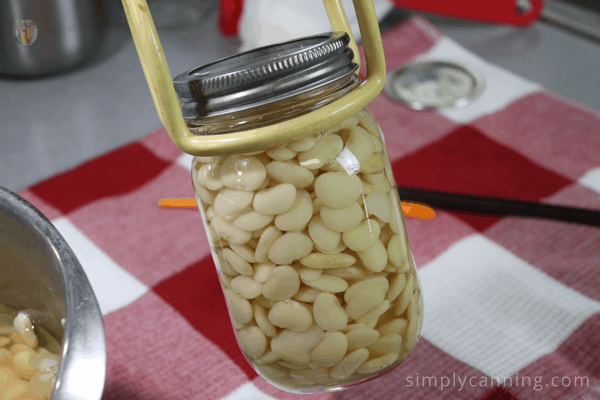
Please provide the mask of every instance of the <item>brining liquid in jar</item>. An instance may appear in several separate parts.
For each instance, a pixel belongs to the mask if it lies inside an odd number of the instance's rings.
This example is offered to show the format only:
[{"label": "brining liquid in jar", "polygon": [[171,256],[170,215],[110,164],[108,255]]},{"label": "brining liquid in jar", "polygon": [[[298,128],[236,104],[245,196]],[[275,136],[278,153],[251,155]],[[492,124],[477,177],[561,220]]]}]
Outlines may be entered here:
[{"label": "brining liquid in jar", "polygon": [[[194,158],[192,168],[193,184],[238,342],[249,362],[265,380],[284,390],[303,393],[319,393],[349,387],[389,372],[411,354],[420,335],[423,304],[420,287],[388,155],[380,128],[368,110],[364,109],[317,134],[296,138],[269,148],[255,149],[246,153]],[[218,134],[267,125],[307,113],[342,97],[360,84],[346,34],[332,33],[259,49],[192,70],[175,78],[175,84],[190,131],[199,134]]]}]

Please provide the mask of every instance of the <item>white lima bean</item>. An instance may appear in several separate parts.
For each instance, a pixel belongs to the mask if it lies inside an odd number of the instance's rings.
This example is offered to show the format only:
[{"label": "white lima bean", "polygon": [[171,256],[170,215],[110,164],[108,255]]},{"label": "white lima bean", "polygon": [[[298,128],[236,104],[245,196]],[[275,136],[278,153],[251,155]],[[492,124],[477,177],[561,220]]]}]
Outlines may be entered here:
[{"label": "white lima bean", "polygon": [[324,254],[338,254],[342,252],[348,248],[342,243],[340,243],[337,247],[331,250],[327,250],[320,248],[316,243],[314,246],[315,249],[320,252]]},{"label": "white lima bean", "polygon": [[257,262],[265,263],[269,261],[268,254],[271,247],[275,242],[278,239],[282,236],[282,232],[274,226],[269,226],[264,230],[259,239],[258,244],[255,251],[255,258]]},{"label": "white lima bean", "polygon": [[277,264],[282,265],[290,264],[309,254],[312,250],[313,244],[309,237],[299,232],[288,232],[283,235],[274,241],[268,252],[268,256],[271,261]]},{"label": "white lima bean", "polygon": [[341,306],[338,299],[334,294],[327,292],[322,292],[317,295],[314,301],[313,314],[314,312],[314,318],[318,325],[326,331],[339,331],[345,328],[348,323],[348,316],[345,311]]},{"label": "white lima bean", "polygon": [[338,364],[331,369],[330,376],[335,379],[344,380],[351,376],[367,359],[369,356],[369,351],[365,348],[359,348],[346,355]]},{"label": "white lima bean", "polygon": [[287,162],[273,161],[266,166],[266,170],[270,178],[280,183],[289,183],[293,185],[297,188],[303,188],[309,186],[314,180],[314,175],[307,169],[299,165],[295,165],[291,163]]},{"label": "white lima bean", "polygon": [[406,319],[398,318],[385,323],[378,328],[378,330],[381,336],[385,336],[393,333],[397,333],[405,338],[405,333],[408,325],[408,321]]},{"label": "white lima bean", "polygon": [[238,336],[243,349],[247,356],[252,359],[256,359],[262,355],[266,349],[267,345],[267,338],[260,328],[256,326],[249,326],[238,331]]},{"label": "white lima bean", "polygon": [[334,231],[328,228],[322,221],[319,214],[313,216],[309,224],[308,228],[309,234],[315,245],[316,246],[324,250],[333,250],[337,248],[340,243],[342,237],[341,233]]},{"label": "white lima bean", "polygon": [[314,324],[308,329],[301,333],[297,333],[290,330],[284,330],[271,340],[271,349],[277,356],[286,361],[301,365],[307,365],[310,361],[310,351],[320,341],[323,336],[324,332],[318,325]]},{"label": "white lima bean", "polygon": [[221,189],[224,186],[219,177],[220,176],[221,164],[205,164],[197,171],[196,175],[196,179],[198,183],[207,189],[213,191]]},{"label": "white lima bean", "polygon": [[385,293],[377,288],[369,287],[359,292],[350,299],[346,308],[346,312],[350,318],[356,320],[363,316],[368,312],[379,306],[384,301]]},{"label": "white lima bean", "polygon": [[267,313],[265,308],[258,304],[254,302],[253,307],[254,317],[256,321],[258,326],[265,335],[269,337],[273,337],[277,335],[277,331],[274,325],[269,322]]},{"label": "white lima bean", "polygon": [[349,286],[347,282],[341,278],[323,274],[315,279],[303,282],[308,286],[321,291],[333,293],[340,293],[345,291]]},{"label": "white lima bean", "polygon": [[22,399],[42,400],[50,398],[59,369],[61,360],[59,355],[50,352],[45,346],[51,346],[54,353],[60,351],[60,346],[56,340],[38,326],[34,328],[34,323],[27,312],[20,311],[13,319],[11,311],[0,305],[0,396],[5,399],[13,400]]},{"label": "white lima bean", "polygon": [[263,284],[254,280],[248,276],[241,275],[232,279],[230,284],[232,289],[243,297],[247,299],[253,299],[257,297],[262,294],[262,290]]},{"label": "white lima bean", "polygon": [[341,208],[349,206],[357,200],[361,194],[361,188],[362,184],[360,178],[355,175],[349,175],[346,173],[328,172],[319,176],[315,181],[314,190],[318,198],[322,201],[325,206],[332,208]]},{"label": "white lima bean", "polygon": [[232,222],[233,226],[243,231],[255,231],[266,227],[275,218],[272,216],[264,215],[257,212],[253,210],[246,210],[246,211],[237,216]]},{"label": "white lima bean", "polygon": [[339,363],[345,355],[348,348],[348,341],[343,332],[325,332],[321,340],[311,351],[311,361],[318,366],[328,368],[333,366]]},{"label": "white lima bean", "polygon": [[290,299],[275,303],[268,313],[268,319],[271,324],[280,328],[287,329],[299,333],[304,331],[310,327],[313,322],[313,318],[312,314],[307,307],[296,301]]},{"label": "white lima bean", "polygon": [[359,225],[363,218],[363,211],[360,205],[355,202],[348,206],[341,208],[333,208],[322,206],[320,210],[320,216],[325,226],[334,231],[342,233],[354,229]]},{"label": "white lima bean", "polygon": [[254,263],[256,262],[254,252],[254,250],[250,247],[246,245],[240,245],[230,244],[230,247],[235,253],[246,261],[250,263]]},{"label": "white lima bean", "polygon": [[256,263],[254,266],[254,270],[253,277],[255,281],[262,283],[266,282],[267,278],[270,273],[276,266],[277,265],[271,262],[267,262],[265,263]]},{"label": "white lima bean", "polygon": [[343,140],[338,135],[330,134],[319,140],[313,147],[306,151],[298,153],[298,161],[301,166],[310,170],[319,169],[337,156],[342,150],[344,146]]},{"label": "white lima bean", "polygon": [[315,289],[305,286],[299,290],[293,298],[295,300],[306,303],[313,303],[321,292]]},{"label": "white lima bean", "polygon": [[285,161],[293,159],[296,156],[297,152],[292,150],[287,147],[277,147],[279,148],[275,148],[267,150],[266,153],[271,159],[278,161]]},{"label": "white lima bean", "polygon": [[232,250],[228,248],[223,249],[223,255],[225,259],[238,273],[243,275],[250,276],[253,274],[253,269],[250,263],[249,263]]},{"label": "white lima bean", "polygon": [[[207,220],[221,269],[221,281],[241,347],[261,375],[283,387],[298,389],[337,385],[362,379],[399,363],[412,351],[419,336],[422,300],[401,216],[392,173],[378,126],[365,110],[320,134],[298,140],[287,145],[252,154],[215,157],[196,157],[193,176],[196,193]],[[346,172],[343,166],[345,158],[359,162]]]},{"label": "white lima bean", "polygon": [[[385,300],[373,309],[355,321],[361,323],[365,323],[369,325],[372,321],[377,321],[378,321],[379,317],[385,313],[391,306],[389,300]],[[376,326],[377,322],[375,322]]]},{"label": "white lima bean", "polygon": [[381,229],[378,223],[372,219],[367,219],[359,224],[355,229],[343,232],[342,239],[345,245],[352,250],[358,252],[365,251],[374,245],[375,240],[379,238]]},{"label": "white lima bean", "polygon": [[396,353],[390,353],[385,355],[368,361],[362,364],[356,371],[360,374],[372,374],[380,371],[390,366],[398,359],[399,355]]},{"label": "white lima bean", "polygon": [[296,195],[294,203],[291,208],[275,217],[274,223],[276,227],[283,231],[291,231],[303,229],[309,222],[313,214],[312,211],[312,201],[310,195],[307,191],[302,189]]},{"label": "white lima bean", "polygon": [[253,205],[254,209],[258,212],[265,215],[276,215],[281,214],[289,210],[293,205],[295,201],[297,193],[295,186],[289,183],[282,183],[268,189],[265,189],[259,192],[254,196]]},{"label": "white lima bean", "polygon": [[374,329],[363,327],[359,327],[349,331],[345,333],[347,339],[348,345],[348,350],[351,351],[356,349],[370,346],[378,340],[380,336],[380,332]]},{"label": "white lima bean", "polygon": [[322,271],[322,270],[310,268],[296,268],[297,271],[302,281],[308,280],[312,280],[316,279],[321,275]]},{"label": "white lima bean", "polygon": [[361,260],[366,267],[373,272],[377,273],[383,271],[387,264],[388,258],[387,250],[383,244],[379,239],[376,239],[371,247],[364,251],[358,253]]},{"label": "white lima bean", "polygon": [[224,218],[250,205],[254,196],[254,192],[227,188],[223,188],[218,193],[215,198],[213,207],[216,214]]},{"label": "white lima bean", "polygon": [[267,277],[262,289],[262,293],[264,297],[270,300],[277,301],[289,299],[297,293],[300,287],[300,278],[298,272],[290,266],[286,265],[278,266],[271,271]]},{"label": "white lima bean", "polygon": [[334,254],[312,253],[304,257],[299,260],[301,264],[311,268],[318,269],[344,268],[349,267],[355,264],[356,258],[349,254],[338,254],[340,253]]},{"label": "white lima bean", "polygon": [[265,167],[257,157],[246,157],[235,155],[231,155],[223,163],[220,169],[220,180],[223,185],[233,189],[237,189],[251,191],[258,189],[265,179],[267,175]]},{"label": "white lima bean", "polygon": [[384,355],[390,353],[399,353],[401,349],[402,345],[402,338],[398,333],[394,333],[381,337],[374,343],[367,347],[371,355]]},{"label": "white lima bean", "polygon": [[251,239],[252,235],[250,232],[244,231],[237,228],[229,223],[216,214],[210,224],[211,227],[218,236],[223,239],[231,243],[236,244],[245,244]]}]

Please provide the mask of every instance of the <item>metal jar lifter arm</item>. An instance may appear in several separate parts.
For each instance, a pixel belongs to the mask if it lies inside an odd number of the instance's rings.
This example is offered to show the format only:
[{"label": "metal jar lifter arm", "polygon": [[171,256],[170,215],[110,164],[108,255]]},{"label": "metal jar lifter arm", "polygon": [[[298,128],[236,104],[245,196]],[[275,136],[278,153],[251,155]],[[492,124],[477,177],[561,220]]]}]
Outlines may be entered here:
[{"label": "metal jar lifter arm", "polygon": [[[164,52],[148,7],[146,0],[122,0],[129,25],[150,90],[161,121],[175,144],[185,152],[192,155],[207,156],[257,151],[265,148],[278,146],[319,132],[334,124],[338,123],[354,114],[371,102],[383,89],[386,70],[382,42],[375,10],[371,0],[353,0],[363,41],[367,67],[366,79],[356,88],[341,98],[308,114],[261,128],[247,130],[233,133],[212,135],[197,135],[190,132],[183,119]],[[350,46],[355,55],[355,61],[359,60],[358,50],[340,0],[323,0],[329,18],[334,30],[348,32],[351,40]]]}]

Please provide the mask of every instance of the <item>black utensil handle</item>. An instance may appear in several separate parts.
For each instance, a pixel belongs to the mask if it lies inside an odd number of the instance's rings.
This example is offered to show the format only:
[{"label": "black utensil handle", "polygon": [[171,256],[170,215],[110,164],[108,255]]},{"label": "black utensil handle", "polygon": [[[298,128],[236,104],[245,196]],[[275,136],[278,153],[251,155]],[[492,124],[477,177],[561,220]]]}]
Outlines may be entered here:
[{"label": "black utensil handle", "polygon": [[600,210],[595,210],[555,205],[545,204],[529,201],[466,194],[454,193],[424,189],[398,187],[398,192],[402,200],[412,201],[425,203],[435,208],[466,212],[480,213],[494,215],[526,217],[548,219],[600,227]]}]

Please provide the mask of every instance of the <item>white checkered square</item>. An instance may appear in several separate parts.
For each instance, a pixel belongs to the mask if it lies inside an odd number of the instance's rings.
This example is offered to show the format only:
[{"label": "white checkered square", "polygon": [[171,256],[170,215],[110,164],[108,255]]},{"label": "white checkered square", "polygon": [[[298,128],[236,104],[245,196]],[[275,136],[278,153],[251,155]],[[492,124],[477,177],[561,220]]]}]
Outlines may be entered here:
[{"label": "white checkered square", "polygon": [[192,155],[185,153],[178,158],[176,162],[187,170],[191,170],[191,168],[193,157]]},{"label": "white checkered square", "polygon": [[61,217],[52,222],[70,246],[83,268],[90,282],[99,304],[102,314],[104,315],[130,304],[143,295],[148,291],[148,287],[142,283],[117,264],[65,217]]},{"label": "white checkered square", "polygon": [[486,114],[492,113],[502,108],[517,99],[542,88],[537,84],[526,80],[499,67],[485,61],[471,53],[449,38],[443,38],[427,53],[420,57],[419,60],[439,60],[459,62],[482,76],[484,80],[484,87],[480,95],[469,104],[459,108],[448,108],[439,110],[443,115],[459,123],[468,122]]},{"label": "white checkered square", "polygon": [[422,282],[424,298],[424,314],[423,337],[453,356],[471,365],[492,377],[508,377],[541,356],[550,353],[587,318],[600,310],[600,303],[587,297],[551,278],[484,236],[474,235],[461,240],[419,271]]},{"label": "white checkered square", "polygon": [[232,392],[226,396],[221,399],[223,400],[274,400],[276,399],[260,391],[253,383],[249,382],[242,385]]},{"label": "white checkered square", "polygon": [[599,193],[600,193],[600,166],[589,171],[581,177],[579,178],[578,182],[583,185]]}]

